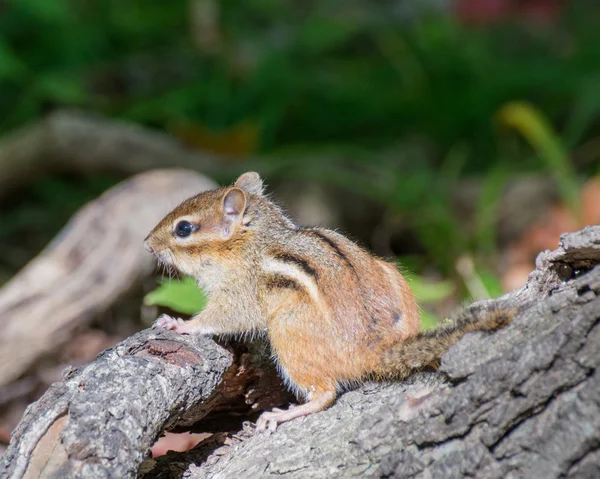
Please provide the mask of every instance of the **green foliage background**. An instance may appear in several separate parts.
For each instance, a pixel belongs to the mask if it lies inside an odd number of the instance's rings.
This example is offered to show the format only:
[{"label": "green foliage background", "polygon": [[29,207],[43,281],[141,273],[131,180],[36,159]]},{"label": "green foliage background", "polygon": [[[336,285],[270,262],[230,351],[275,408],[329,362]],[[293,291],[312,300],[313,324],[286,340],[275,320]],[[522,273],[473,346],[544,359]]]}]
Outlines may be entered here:
[{"label": "green foliage background", "polygon": [[[600,6],[590,1],[569,2],[555,23],[545,24],[517,20],[483,27],[463,25],[451,15],[428,12],[412,2],[414,12],[399,13],[392,2],[259,0],[246,1],[76,0],[15,0],[5,3],[0,19],[0,135],[60,107],[80,108],[174,132],[189,131],[217,137],[246,125],[250,136],[243,153],[264,157],[274,178],[305,178],[356,192],[399,219],[412,231],[423,254],[406,260],[417,271],[431,264],[444,276],[451,274],[455,260],[466,253],[476,255],[478,272],[490,291],[497,291],[497,280],[485,271],[486,260],[495,250],[495,210],[502,188],[513,176],[534,172],[556,177],[562,197],[574,208],[578,185],[583,177],[598,173],[598,150],[592,150],[580,164],[570,163],[568,154],[599,137],[600,83]],[[47,210],[37,221],[26,200],[0,210],[0,246],[14,245],[24,237],[48,238],[78,206],[115,180],[117,176],[86,179],[43,179],[23,194],[41,198]],[[450,194],[461,179],[479,177],[484,185],[474,228],[465,229],[450,206]],[[520,121],[500,113],[509,104],[520,106]]]},{"label": "green foliage background", "polygon": [[[165,2],[154,0],[21,0],[10,2],[0,17],[0,100],[2,132],[35,118],[54,105],[84,107],[147,124],[165,127],[172,121],[194,121],[215,129],[226,129],[245,121],[258,125],[260,134],[259,150],[266,152],[293,145],[347,144],[372,148],[395,143],[412,134],[430,141],[440,153],[433,162],[439,166],[447,152],[461,143],[467,151],[466,171],[484,171],[497,151],[497,140],[491,121],[496,111],[506,102],[524,98],[536,104],[552,119],[565,124],[567,141],[571,146],[580,141],[600,105],[597,85],[600,80],[597,21],[588,2],[575,2],[556,25],[505,24],[486,28],[466,28],[447,16],[419,15],[410,23],[392,14],[391,6],[373,6],[366,2],[327,1],[302,3],[289,1],[211,2]],[[206,39],[193,41],[192,3],[213,4],[220,11],[198,28]]]}]

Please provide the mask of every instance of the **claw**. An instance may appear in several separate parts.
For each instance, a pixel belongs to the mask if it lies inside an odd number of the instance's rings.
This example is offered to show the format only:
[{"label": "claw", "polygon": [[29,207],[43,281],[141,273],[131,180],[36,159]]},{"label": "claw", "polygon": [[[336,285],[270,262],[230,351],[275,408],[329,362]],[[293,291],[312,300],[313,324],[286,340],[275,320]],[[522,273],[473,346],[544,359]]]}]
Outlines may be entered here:
[{"label": "claw", "polygon": [[275,408],[272,412],[266,412],[261,415],[257,421],[256,430],[260,433],[268,431],[270,433],[275,432],[279,423],[284,421],[277,421],[283,415],[281,414],[287,411],[279,409]]},{"label": "claw", "polygon": [[166,314],[163,314],[153,323],[152,327],[160,329],[173,330],[182,334],[187,334],[187,331],[185,329],[185,321],[180,318],[175,318],[170,316]]},{"label": "claw", "polygon": [[279,424],[286,422],[299,417],[303,417],[322,410],[329,406],[333,401],[335,397],[335,391],[326,391],[315,395],[309,402],[299,406],[295,405],[291,405],[287,410],[276,408],[269,412],[264,412],[258,419],[256,425],[256,431],[259,433],[267,431],[271,433],[275,432]]}]

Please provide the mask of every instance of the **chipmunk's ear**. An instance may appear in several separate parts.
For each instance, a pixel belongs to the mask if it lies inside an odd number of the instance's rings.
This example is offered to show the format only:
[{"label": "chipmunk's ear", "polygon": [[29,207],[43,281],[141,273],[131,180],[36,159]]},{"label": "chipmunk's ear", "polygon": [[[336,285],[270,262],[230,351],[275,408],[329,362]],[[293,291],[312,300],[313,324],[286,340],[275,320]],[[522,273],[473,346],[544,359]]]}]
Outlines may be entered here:
[{"label": "chipmunk's ear", "polygon": [[246,208],[246,195],[244,191],[237,187],[233,187],[227,190],[223,198],[223,209],[225,216],[225,218],[230,224],[242,218]]},{"label": "chipmunk's ear", "polygon": [[258,173],[254,172],[248,172],[241,175],[236,181],[234,185],[250,194],[261,195],[263,194],[264,187],[263,182]]}]

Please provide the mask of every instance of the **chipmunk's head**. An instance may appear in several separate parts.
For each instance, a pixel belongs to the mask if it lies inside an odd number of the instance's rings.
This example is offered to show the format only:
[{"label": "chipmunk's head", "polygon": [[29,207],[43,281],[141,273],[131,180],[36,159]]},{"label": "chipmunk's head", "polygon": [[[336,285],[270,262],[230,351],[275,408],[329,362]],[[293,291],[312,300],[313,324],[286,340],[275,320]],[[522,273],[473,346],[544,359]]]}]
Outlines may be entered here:
[{"label": "chipmunk's head", "polygon": [[236,249],[243,246],[246,227],[250,220],[246,213],[250,201],[263,193],[263,182],[257,173],[249,172],[239,177],[233,186],[212,191],[204,192],[183,202],[165,217],[148,235],[144,242],[146,249],[157,257],[159,262],[174,267],[184,274],[196,277],[208,266],[216,261],[234,257]]}]

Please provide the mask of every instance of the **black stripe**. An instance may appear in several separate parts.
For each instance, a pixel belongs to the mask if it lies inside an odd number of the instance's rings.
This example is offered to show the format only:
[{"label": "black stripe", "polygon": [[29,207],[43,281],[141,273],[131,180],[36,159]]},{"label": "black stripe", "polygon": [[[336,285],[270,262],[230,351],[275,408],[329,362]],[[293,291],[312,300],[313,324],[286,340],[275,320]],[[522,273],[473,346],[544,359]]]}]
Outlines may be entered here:
[{"label": "black stripe", "polygon": [[303,230],[308,234],[317,238],[325,242],[335,251],[342,261],[344,261],[352,270],[356,274],[357,274],[354,266],[346,255],[334,241],[328,237],[323,233],[317,230]]},{"label": "black stripe", "polygon": [[274,254],[275,258],[287,263],[292,263],[298,266],[306,273],[318,280],[318,273],[308,262],[308,261],[300,257],[288,253],[278,252]]},{"label": "black stripe", "polygon": [[298,282],[291,278],[278,274],[274,274],[266,277],[266,285],[269,290],[276,289],[290,289],[298,291],[302,291],[305,289]]}]

